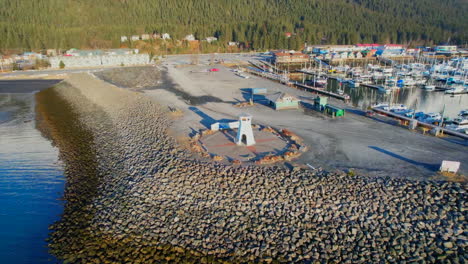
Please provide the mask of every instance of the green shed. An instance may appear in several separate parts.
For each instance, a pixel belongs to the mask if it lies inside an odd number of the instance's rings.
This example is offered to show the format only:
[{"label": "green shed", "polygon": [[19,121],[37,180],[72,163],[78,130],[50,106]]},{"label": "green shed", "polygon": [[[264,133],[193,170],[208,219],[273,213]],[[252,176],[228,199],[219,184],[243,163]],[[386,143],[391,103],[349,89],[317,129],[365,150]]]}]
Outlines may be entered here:
[{"label": "green shed", "polygon": [[329,104],[327,104],[325,110],[325,112],[333,117],[341,117],[345,115],[345,110]]}]

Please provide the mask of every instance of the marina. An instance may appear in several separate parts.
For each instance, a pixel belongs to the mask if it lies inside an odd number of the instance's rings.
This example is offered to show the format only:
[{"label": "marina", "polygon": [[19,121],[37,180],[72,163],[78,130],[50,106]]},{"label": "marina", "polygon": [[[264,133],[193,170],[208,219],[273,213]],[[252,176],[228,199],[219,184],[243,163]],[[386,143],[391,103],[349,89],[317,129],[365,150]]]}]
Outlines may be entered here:
[{"label": "marina", "polygon": [[[377,64],[370,64],[353,67],[345,65],[331,66],[316,57],[312,56],[309,62],[302,65],[312,65],[305,68],[300,68],[290,73],[286,72],[276,73],[278,68],[271,65],[266,57],[249,61],[253,65],[257,65],[259,71],[266,72],[282,83],[288,83],[311,92],[328,96],[348,102],[354,107],[364,110],[376,103],[404,104],[412,107],[418,112],[444,112],[444,118],[454,118],[458,112],[468,107],[468,85],[467,81],[468,65],[468,60],[463,58],[441,59],[434,59],[429,62],[422,57],[418,58],[403,57],[396,60],[382,58],[376,59]],[[297,77],[296,73],[302,74]]]}]

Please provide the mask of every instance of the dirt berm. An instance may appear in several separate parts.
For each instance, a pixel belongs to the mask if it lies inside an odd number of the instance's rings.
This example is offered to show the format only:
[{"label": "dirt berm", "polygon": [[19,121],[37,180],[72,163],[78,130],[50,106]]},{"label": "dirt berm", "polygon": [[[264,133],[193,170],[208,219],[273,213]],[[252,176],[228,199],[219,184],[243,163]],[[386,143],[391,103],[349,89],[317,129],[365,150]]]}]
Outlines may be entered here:
[{"label": "dirt berm", "polygon": [[[67,175],[66,209],[62,219],[53,226],[50,242],[52,252],[60,258],[73,263],[149,263],[276,262],[325,262],[348,263],[395,262],[425,260],[430,263],[449,260],[453,263],[465,262],[466,242],[466,185],[462,183],[405,180],[401,179],[364,177],[350,173],[314,171],[288,168],[251,166],[245,167],[206,163],[196,160],[167,133],[170,122],[166,110],[142,94],[118,88],[87,74],[70,75],[65,82],[38,95],[42,129],[47,130],[60,149]],[[63,105],[60,110],[69,114],[57,115],[57,105]]]}]

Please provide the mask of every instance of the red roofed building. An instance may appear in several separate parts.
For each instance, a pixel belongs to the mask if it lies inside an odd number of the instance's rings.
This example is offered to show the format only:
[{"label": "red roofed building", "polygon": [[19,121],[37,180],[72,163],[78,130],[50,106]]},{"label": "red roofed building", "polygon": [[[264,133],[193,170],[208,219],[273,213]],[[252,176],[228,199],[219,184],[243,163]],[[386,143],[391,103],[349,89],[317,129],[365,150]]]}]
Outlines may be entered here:
[{"label": "red roofed building", "polygon": [[288,32],[286,32],[285,35],[286,38],[290,38],[292,35],[292,33]]}]

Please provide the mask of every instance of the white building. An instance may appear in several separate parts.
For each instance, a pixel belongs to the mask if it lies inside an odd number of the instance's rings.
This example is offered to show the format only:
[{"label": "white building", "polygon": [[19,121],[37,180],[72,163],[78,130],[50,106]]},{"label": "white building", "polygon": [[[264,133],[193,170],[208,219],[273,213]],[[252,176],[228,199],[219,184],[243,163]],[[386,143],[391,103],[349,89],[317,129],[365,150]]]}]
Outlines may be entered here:
[{"label": "white building", "polygon": [[136,41],[140,40],[140,36],[138,35],[134,35],[132,36],[131,37],[131,41]]},{"label": "white building", "polygon": [[190,35],[185,36],[184,40],[190,41],[194,41],[195,39],[194,35],[192,34],[188,34]]},{"label": "white building", "polygon": [[211,43],[218,40],[216,37],[207,37],[206,40],[208,43]]},{"label": "white building", "polygon": [[142,40],[148,40],[152,37],[148,34],[142,34],[141,37]]},{"label": "white building", "polygon": [[228,46],[239,46],[239,42],[235,42],[232,41],[228,42]]},{"label": "white building", "polygon": [[128,37],[126,36],[121,36],[121,42],[125,42],[128,41]]},{"label": "white building", "polygon": [[170,35],[167,33],[163,33],[161,36],[162,39],[165,40],[171,39]]}]

